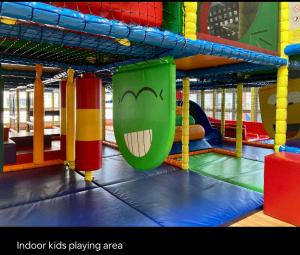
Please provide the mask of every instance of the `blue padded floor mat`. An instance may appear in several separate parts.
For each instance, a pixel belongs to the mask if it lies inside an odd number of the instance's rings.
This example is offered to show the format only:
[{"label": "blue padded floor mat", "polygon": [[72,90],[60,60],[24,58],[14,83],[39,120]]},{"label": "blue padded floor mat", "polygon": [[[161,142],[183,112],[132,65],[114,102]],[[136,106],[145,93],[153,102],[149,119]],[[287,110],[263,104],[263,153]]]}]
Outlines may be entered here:
[{"label": "blue padded floor mat", "polygon": [[[180,170],[173,166],[167,164],[163,164],[157,168],[153,169],[154,170],[142,171],[136,170],[127,163],[124,159],[122,155],[118,156],[103,158],[102,164],[103,163],[101,170],[94,171],[94,183],[99,186],[104,186],[116,183],[118,183],[137,180],[142,178],[146,178],[150,176],[165,174]],[[80,173],[83,174],[85,173]]]},{"label": "blue padded floor mat", "polygon": [[115,184],[104,187],[123,201],[163,226],[218,226],[225,225],[246,216],[253,211],[262,207],[263,203],[263,195],[257,192],[253,191],[211,178],[187,171],[176,171],[165,175],[155,176],[134,181]]},{"label": "blue padded floor mat", "polygon": [[0,210],[0,226],[38,227],[56,227],[60,226],[64,227],[68,227],[72,226],[77,227],[88,227],[92,226],[105,227],[147,226],[159,226],[158,224],[134,209],[106,191],[102,188],[97,188],[89,190],[36,202]]},{"label": "blue padded floor mat", "polygon": [[46,199],[73,193],[81,191],[98,187],[92,183],[85,182],[82,176],[81,176],[75,172],[65,170],[63,166],[53,166],[45,168],[4,173],[0,174],[0,209]]},{"label": "blue padded floor mat", "polygon": [[[272,149],[257,147],[247,145],[243,145],[243,158],[250,159],[258,161],[264,162],[264,157],[267,155],[273,154],[274,152],[274,150]],[[235,151],[236,147],[235,143],[229,143],[225,142],[224,144],[216,145],[215,147],[229,150],[234,151]]]},{"label": "blue padded floor mat", "polygon": [[102,156],[103,158],[107,157],[118,156],[116,155],[121,155],[121,154],[118,150],[105,145],[103,145],[102,148]]}]

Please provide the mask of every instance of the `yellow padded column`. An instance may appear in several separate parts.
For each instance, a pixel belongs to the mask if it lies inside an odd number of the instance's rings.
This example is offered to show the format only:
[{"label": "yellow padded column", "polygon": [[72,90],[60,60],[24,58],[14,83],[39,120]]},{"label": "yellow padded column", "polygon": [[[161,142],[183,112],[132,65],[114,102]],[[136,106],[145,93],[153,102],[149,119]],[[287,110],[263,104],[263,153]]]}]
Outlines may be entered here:
[{"label": "yellow padded column", "polygon": [[189,166],[189,101],[190,85],[190,81],[188,77],[187,77],[183,79],[183,97],[182,116],[182,125],[183,129],[182,134],[182,169],[184,170],[188,170]]},{"label": "yellow padded column", "polygon": [[224,138],[225,134],[225,123],[226,125],[225,118],[225,101],[226,89],[224,88],[222,88],[222,92],[221,105],[221,133],[223,136]]},{"label": "yellow padded column", "polygon": [[196,33],[197,29],[197,2],[184,2],[184,36],[187,38],[195,40],[197,39]]},{"label": "yellow padded column", "polygon": [[70,68],[69,68],[67,72],[66,93],[66,147],[66,161],[69,165],[69,169],[74,170],[75,168],[75,139],[76,133],[75,124],[75,93],[74,74],[74,70]]},{"label": "yellow padded column", "polygon": [[237,120],[236,139],[236,153],[237,157],[242,157],[242,126],[243,120],[242,116],[243,112],[243,84],[241,83],[240,82],[237,86]]},{"label": "yellow padded column", "polygon": [[[276,116],[276,121],[275,140],[275,144],[274,148],[277,153],[280,146],[286,143],[287,118],[287,107],[288,85],[288,65],[279,68],[277,74],[277,93]],[[280,30],[280,57],[284,58],[288,58],[284,53],[284,49],[289,43],[289,2],[280,2],[280,20],[279,24]]]},{"label": "yellow padded column", "polygon": [[34,110],[33,108],[34,116],[34,123],[33,148],[33,163],[36,164],[42,164],[44,161],[44,86],[41,79],[43,66],[41,64],[37,64],[36,67],[36,77],[34,85]]}]

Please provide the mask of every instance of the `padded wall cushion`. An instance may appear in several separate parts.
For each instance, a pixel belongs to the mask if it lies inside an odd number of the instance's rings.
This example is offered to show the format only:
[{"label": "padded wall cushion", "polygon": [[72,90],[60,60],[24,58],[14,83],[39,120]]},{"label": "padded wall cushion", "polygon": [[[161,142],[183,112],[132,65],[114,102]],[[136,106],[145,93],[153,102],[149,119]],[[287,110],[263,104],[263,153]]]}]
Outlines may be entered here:
[{"label": "padded wall cushion", "polygon": [[41,201],[0,210],[0,226],[41,226],[50,227],[67,226],[65,227],[76,226],[80,227],[83,226],[105,226],[110,227],[133,226],[160,226],[139,212],[132,208],[101,188],[97,188],[68,195],[58,197]]},{"label": "padded wall cushion", "polygon": [[122,200],[129,204],[157,222],[164,226],[218,226],[227,224],[244,216],[257,209],[262,207],[263,203],[263,195],[259,193],[224,182],[220,181],[188,171],[178,171],[165,175],[155,176],[135,181],[106,186],[107,189]]},{"label": "padded wall cushion", "polygon": [[54,197],[89,189],[97,187],[96,185],[84,181],[84,179],[77,173],[65,170],[63,166],[51,166],[53,167],[42,168],[38,169],[4,173],[0,175],[0,209],[40,200]]}]

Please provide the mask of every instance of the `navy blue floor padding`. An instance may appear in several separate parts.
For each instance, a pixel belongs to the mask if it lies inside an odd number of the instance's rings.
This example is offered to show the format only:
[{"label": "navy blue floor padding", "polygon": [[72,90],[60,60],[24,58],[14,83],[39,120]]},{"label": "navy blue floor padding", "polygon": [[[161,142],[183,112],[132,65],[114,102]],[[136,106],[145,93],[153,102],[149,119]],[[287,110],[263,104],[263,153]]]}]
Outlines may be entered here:
[{"label": "navy blue floor padding", "polygon": [[[189,151],[195,151],[211,148],[213,147],[204,139],[199,139],[201,140],[197,140],[189,141]],[[181,153],[182,149],[182,143],[180,142],[175,142],[177,143],[173,143],[171,150],[169,154],[171,155],[173,154],[177,154]]]},{"label": "navy blue floor padding", "polygon": [[176,171],[165,175],[155,176],[134,181],[110,185],[105,188],[123,201],[163,226],[218,226],[228,224],[247,215],[257,209],[261,208],[263,204],[263,195],[257,192],[253,191],[191,172],[187,171]]},{"label": "navy blue floor padding", "polygon": [[76,227],[89,226],[111,227],[140,226],[159,226],[158,224],[121,201],[102,188],[98,188],[76,193],[27,204],[0,210],[0,226],[18,226],[22,227],[29,226],[37,226],[52,227],[63,226],[68,227],[72,226]]},{"label": "navy blue floor padding", "polygon": [[28,170],[6,173],[2,173],[0,176],[0,209],[40,200],[77,192],[98,187],[91,183],[85,182],[82,176],[74,172],[66,171],[63,166],[52,166],[41,169]]},{"label": "navy blue floor padding", "polygon": [[[273,154],[274,152],[274,150],[272,149],[257,147],[247,145],[243,145],[243,158],[245,158],[263,162],[266,155]],[[221,144],[214,147],[216,147],[225,149],[235,151],[236,147],[235,143],[223,143],[225,144]]]},{"label": "navy blue floor padding", "polygon": [[167,164],[163,164],[159,167],[152,170],[142,171],[137,170],[130,166],[124,159],[121,155],[118,156],[103,158],[102,164],[102,169],[94,172],[94,181],[97,185],[102,186],[129,181],[131,181],[143,178],[147,178],[148,176],[159,175],[176,171],[178,171],[178,168]]},{"label": "navy blue floor padding", "polygon": [[102,152],[102,156],[103,158],[108,157],[120,155],[122,154],[117,150],[108,146],[103,145],[102,148],[103,149]]}]

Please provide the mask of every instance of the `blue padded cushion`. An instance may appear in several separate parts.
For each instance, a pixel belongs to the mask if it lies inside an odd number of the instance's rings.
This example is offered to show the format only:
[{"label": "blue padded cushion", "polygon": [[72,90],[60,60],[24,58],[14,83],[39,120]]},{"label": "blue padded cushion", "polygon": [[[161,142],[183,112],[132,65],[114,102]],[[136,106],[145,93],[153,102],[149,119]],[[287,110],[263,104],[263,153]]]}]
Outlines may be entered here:
[{"label": "blue padded cushion", "polygon": [[40,200],[77,192],[97,187],[96,185],[84,181],[83,177],[74,172],[66,171],[63,166],[54,166],[50,167],[38,169],[4,173],[0,174],[0,209]]},{"label": "blue padded cushion", "polygon": [[257,209],[262,207],[263,203],[263,195],[257,192],[252,191],[224,182],[220,181],[191,172],[187,171],[177,171],[165,175],[155,176],[135,181],[109,185],[104,188],[119,198],[163,226],[218,226],[227,224],[244,216]]},{"label": "blue padded cushion", "polygon": [[[272,149],[257,147],[247,145],[243,145],[243,158],[245,158],[263,162],[266,155],[273,154],[274,152],[274,150]],[[216,147],[225,149],[235,151],[236,147],[235,143],[223,143],[225,144],[221,144],[214,147]]]},{"label": "blue padded cushion", "polygon": [[138,179],[145,178],[149,176],[157,175],[169,173],[174,171],[178,171],[178,168],[167,164],[163,164],[157,168],[153,169],[154,170],[140,171],[136,170],[129,165],[124,159],[121,155],[118,156],[103,158],[102,164],[102,169],[94,172],[94,181],[97,185],[102,186],[110,185],[110,184],[136,180]]},{"label": "blue padded cushion", "polygon": [[98,226],[122,227],[120,226],[159,226],[153,221],[132,208],[101,188],[97,188],[89,190],[49,199],[29,204],[22,205],[0,210],[0,226],[33,226],[53,227],[62,226],[68,227],[73,226],[81,227]]},{"label": "blue padded cushion", "polygon": [[[212,147],[205,139],[201,139],[199,140],[195,140],[189,141],[189,151],[197,151],[199,150],[212,148]],[[171,155],[174,154],[178,154],[182,152],[182,143],[180,142],[174,142],[173,145],[169,154]]]},{"label": "blue padded cushion", "polygon": [[108,146],[103,145],[102,148],[102,157],[109,157],[119,155],[121,155],[120,151],[119,151],[116,149],[112,148]]}]

